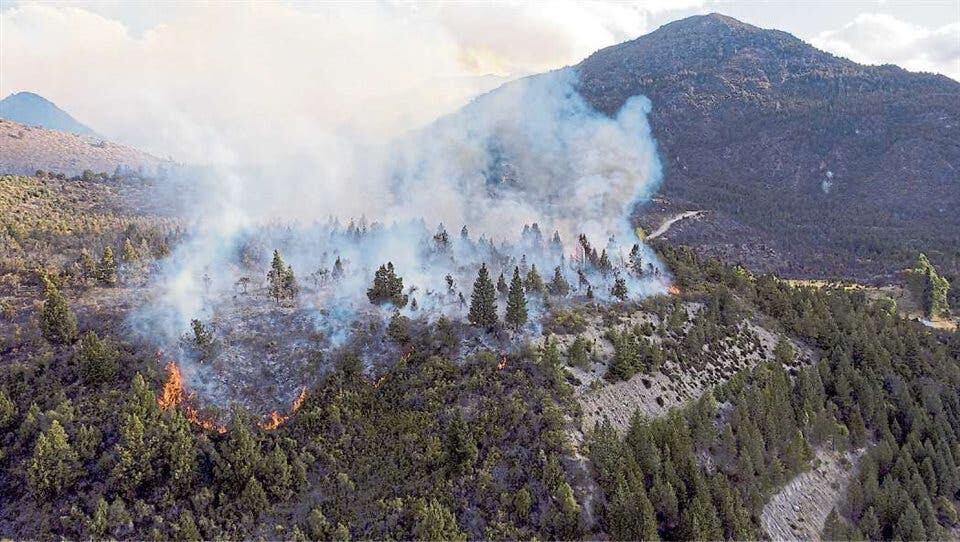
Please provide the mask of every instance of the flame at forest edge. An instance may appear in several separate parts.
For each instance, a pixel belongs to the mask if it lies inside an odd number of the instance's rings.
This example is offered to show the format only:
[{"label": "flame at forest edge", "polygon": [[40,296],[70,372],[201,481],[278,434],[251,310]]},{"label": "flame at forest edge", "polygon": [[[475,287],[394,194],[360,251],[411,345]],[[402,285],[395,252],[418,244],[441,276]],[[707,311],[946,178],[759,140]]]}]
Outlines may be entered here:
[{"label": "flame at forest edge", "polygon": [[185,416],[189,421],[207,430],[214,430],[222,434],[227,431],[226,426],[218,423],[214,420],[203,416],[191,402],[183,386],[183,375],[178,365],[172,360],[165,365],[167,377],[160,395],[157,399],[159,406],[164,410],[181,405]]}]

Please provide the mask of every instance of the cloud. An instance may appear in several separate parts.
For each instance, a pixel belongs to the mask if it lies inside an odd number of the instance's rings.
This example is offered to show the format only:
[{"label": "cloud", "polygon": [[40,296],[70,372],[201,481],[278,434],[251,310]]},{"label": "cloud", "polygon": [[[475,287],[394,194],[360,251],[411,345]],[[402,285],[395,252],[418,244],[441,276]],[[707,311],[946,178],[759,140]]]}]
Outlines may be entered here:
[{"label": "cloud", "polygon": [[312,154],[339,138],[376,140],[418,127],[467,103],[470,99],[510,79],[574,63],[595,50],[646,32],[648,15],[670,8],[666,3],[630,5],[613,2],[556,2],[547,9],[539,3],[430,3],[310,4],[246,2],[209,4],[177,4],[174,10],[135,10],[118,3],[92,0],[68,3],[24,3],[5,8],[0,16],[1,94],[30,89],[44,95],[108,137],[184,161],[268,161],[288,155]]},{"label": "cloud", "polygon": [[824,31],[810,39],[812,45],[863,64],[895,64],[912,71],[924,71],[942,74],[960,81],[960,22],[953,22],[937,28],[928,28],[909,23],[887,14],[879,13],[863,13],[837,30]]}]

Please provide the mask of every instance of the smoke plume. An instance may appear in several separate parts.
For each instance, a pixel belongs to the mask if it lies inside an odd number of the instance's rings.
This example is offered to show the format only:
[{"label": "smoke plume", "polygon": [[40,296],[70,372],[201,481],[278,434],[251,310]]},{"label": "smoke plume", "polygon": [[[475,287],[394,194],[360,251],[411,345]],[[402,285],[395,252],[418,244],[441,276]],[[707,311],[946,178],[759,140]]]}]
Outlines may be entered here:
[{"label": "smoke plume", "polygon": [[[600,302],[612,299],[611,286],[618,276],[625,281],[630,298],[636,299],[665,290],[665,280],[657,258],[636,238],[628,218],[634,205],[649,198],[661,180],[660,166],[647,120],[651,103],[643,96],[632,97],[612,119],[593,110],[576,91],[576,71],[565,69],[517,81],[478,98],[458,112],[382,145],[363,144],[331,136],[317,142],[317,153],[261,168],[221,168],[206,175],[194,192],[192,233],[166,261],[156,282],[158,297],[135,320],[172,350],[193,319],[215,323],[234,318],[242,299],[259,295],[260,307],[273,303],[262,293],[273,250],[279,250],[297,278],[300,288],[294,303],[299,314],[307,314],[324,347],[333,348],[348,340],[352,323],[365,317],[383,321],[398,308],[406,317],[465,319],[473,282],[480,264],[487,265],[495,282],[501,272],[509,280],[516,266],[525,274],[534,267],[547,283],[558,271],[572,288],[565,301],[590,294]],[[365,295],[376,270],[391,261],[411,302],[401,307],[374,307]],[[542,298],[530,294],[531,331],[537,331]],[[238,294],[240,277],[247,277],[254,293]],[[606,250],[608,267],[597,266],[597,254]],[[582,233],[592,249],[579,240]],[[500,299],[501,318],[506,303]]]}]

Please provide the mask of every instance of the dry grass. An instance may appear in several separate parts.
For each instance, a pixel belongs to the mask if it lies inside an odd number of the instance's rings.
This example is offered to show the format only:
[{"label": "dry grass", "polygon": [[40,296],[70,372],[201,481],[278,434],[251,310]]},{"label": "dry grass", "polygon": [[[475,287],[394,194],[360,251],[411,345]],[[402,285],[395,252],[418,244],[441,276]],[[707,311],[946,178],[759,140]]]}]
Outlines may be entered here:
[{"label": "dry grass", "polygon": [[0,173],[31,174],[38,170],[51,171],[68,175],[78,175],[84,170],[112,173],[119,165],[135,170],[142,166],[147,170],[153,170],[162,162],[158,158],[136,150],[94,138],[48,129],[23,125],[10,120],[0,119]]}]

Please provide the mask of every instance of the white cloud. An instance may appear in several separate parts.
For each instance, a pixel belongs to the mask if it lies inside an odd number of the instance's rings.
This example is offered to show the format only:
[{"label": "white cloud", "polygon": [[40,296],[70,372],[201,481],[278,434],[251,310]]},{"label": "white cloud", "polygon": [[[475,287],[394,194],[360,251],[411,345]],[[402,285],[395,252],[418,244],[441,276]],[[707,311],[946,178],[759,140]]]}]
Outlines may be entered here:
[{"label": "white cloud", "polygon": [[956,80],[960,80],[960,22],[955,21],[936,28],[928,28],[906,22],[888,14],[880,13],[863,13],[837,30],[824,31],[810,39],[811,43],[820,48],[860,63],[871,64],[895,64],[912,71],[923,71],[943,74]]},{"label": "white cloud", "polygon": [[456,108],[505,80],[578,62],[592,51],[644,33],[649,15],[688,4],[593,2],[446,4],[425,3],[313,4],[254,3],[176,4],[175,9],[143,11],[105,0],[78,2],[22,3],[0,11],[0,95],[27,89],[44,95],[108,137],[183,160],[274,159],[278,152],[306,154],[342,136],[369,139],[415,127]]}]

